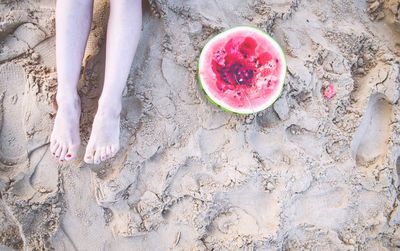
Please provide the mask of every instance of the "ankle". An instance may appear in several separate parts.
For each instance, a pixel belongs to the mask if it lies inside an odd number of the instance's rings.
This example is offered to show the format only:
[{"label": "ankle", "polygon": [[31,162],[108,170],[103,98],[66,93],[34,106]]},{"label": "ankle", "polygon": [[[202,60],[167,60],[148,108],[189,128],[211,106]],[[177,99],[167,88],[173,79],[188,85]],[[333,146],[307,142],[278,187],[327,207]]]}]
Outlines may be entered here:
[{"label": "ankle", "polygon": [[78,92],[75,90],[66,90],[58,88],[57,90],[56,97],[57,102],[62,102],[64,100],[78,100],[79,98]]},{"label": "ankle", "polygon": [[122,108],[121,99],[115,98],[116,99],[106,98],[100,97],[98,103],[98,111],[97,113],[106,115],[107,116],[119,116],[120,113]]},{"label": "ankle", "polygon": [[99,99],[98,107],[96,115],[104,117],[117,118],[121,115],[120,114],[122,107],[121,103],[115,102],[109,103],[101,102]]},{"label": "ankle", "polygon": [[78,108],[80,104],[80,99],[78,94],[76,93],[78,92],[74,92],[68,91],[70,92],[57,92],[56,97],[57,106],[60,107],[71,107]]}]

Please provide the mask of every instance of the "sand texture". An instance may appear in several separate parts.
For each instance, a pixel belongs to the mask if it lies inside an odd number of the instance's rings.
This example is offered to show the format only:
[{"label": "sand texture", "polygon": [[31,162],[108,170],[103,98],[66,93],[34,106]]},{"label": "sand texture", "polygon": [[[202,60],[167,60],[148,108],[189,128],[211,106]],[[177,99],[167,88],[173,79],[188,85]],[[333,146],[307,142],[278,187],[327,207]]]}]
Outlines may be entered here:
[{"label": "sand texture", "polygon": [[[190,0],[152,0],[144,2],[143,32],[124,94],[121,130],[121,151],[115,158],[98,166],[87,165],[80,159],[61,165],[54,161],[49,150],[49,138],[55,113],[54,102],[57,85],[55,58],[55,0],[0,0],[0,250],[315,250],[400,250],[400,65],[400,0]],[[282,97],[270,108],[255,115],[241,116],[223,112],[209,103],[197,85],[197,58],[208,39],[227,28],[245,24],[257,27],[272,34],[282,46],[287,56],[288,72]],[[93,24],[83,64],[79,90],[82,100],[81,136],[85,150],[103,81],[105,46],[105,34],[109,3],[99,0],[95,4]],[[323,92],[332,83],[337,94],[331,99],[324,98]]]}]

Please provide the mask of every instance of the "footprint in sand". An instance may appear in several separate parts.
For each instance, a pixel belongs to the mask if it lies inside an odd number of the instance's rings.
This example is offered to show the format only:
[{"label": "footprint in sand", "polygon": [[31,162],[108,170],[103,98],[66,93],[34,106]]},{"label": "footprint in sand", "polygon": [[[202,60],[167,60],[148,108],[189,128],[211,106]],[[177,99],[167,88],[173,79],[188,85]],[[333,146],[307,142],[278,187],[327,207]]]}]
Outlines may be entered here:
[{"label": "footprint in sand", "polygon": [[25,161],[27,158],[26,146],[27,140],[24,128],[23,104],[24,96],[24,83],[26,82],[24,69],[19,65],[12,63],[7,63],[0,66],[0,126],[0,162],[5,166],[13,166]]},{"label": "footprint in sand", "polygon": [[384,156],[387,151],[387,144],[390,132],[390,125],[392,117],[392,105],[389,103],[384,95],[379,93],[371,96],[369,100],[365,114],[358,129],[357,129],[353,139],[351,148],[353,157],[358,165],[365,165],[372,161],[379,161],[383,155]]},{"label": "footprint in sand", "polygon": [[323,142],[319,140],[315,134],[313,132],[301,127],[301,126],[294,124],[293,124],[288,127],[285,130],[287,138],[289,139],[289,141],[295,144],[300,148],[304,150],[307,153],[315,157],[319,157],[322,153],[321,147],[315,147],[323,145]]},{"label": "footprint in sand", "polygon": [[256,235],[259,229],[258,224],[255,218],[250,215],[244,210],[237,207],[233,207],[228,209],[228,210],[217,215],[213,221],[211,231],[212,229],[217,237],[223,237],[219,235],[227,234],[236,235],[252,235],[250,234]]},{"label": "footprint in sand", "polygon": [[55,46],[55,36],[53,36],[43,41],[37,45],[34,49],[34,51],[40,55],[40,63],[48,67],[56,67],[56,58],[55,51],[56,53]]},{"label": "footprint in sand", "polygon": [[[46,138],[41,131],[48,123],[45,116],[46,112],[42,105],[35,103],[36,97],[31,90],[27,88],[27,81],[25,76],[25,72],[22,66],[14,63],[7,63],[0,66],[0,166],[0,170],[6,173],[7,179],[14,178],[21,171],[26,174],[30,175],[29,180],[30,185],[38,191],[47,193],[52,192],[57,192],[58,188],[58,170],[51,155],[47,153]],[[29,160],[30,166],[29,170],[25,168]],[[34,132],[28,139],[27,133]],[[14,193],[20,193],[15,190]],[[21,175],[17,177],[23,178]]]},{"label": "footprint in sand", "polygon": [[29,49],[34,47],[46,38],[46,34],[36,25],[31,23],[24,23],[16,28],[16,29],[13,33],[6,36],[0,45],[0,62],[3,62],[7,60],[12,59],[17,57]]}]

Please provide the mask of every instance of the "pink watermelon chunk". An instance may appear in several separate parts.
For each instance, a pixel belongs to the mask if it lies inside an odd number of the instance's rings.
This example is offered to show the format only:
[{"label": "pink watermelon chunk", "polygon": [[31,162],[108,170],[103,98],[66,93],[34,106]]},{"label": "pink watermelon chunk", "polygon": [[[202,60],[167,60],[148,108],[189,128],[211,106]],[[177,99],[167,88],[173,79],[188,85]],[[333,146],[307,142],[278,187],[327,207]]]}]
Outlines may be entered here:
[{"label": "pink watermelon chunk", "polygon": [[277,42],[264,32],[252,27],[241,26],[233,28],[219,34],[210,40],[202,50],[199,61],[199,81],[201,86],[211,101],[218,106],[229,111],[242,114],[248,114],[258,112],[265,109],[274,103],[280,95],[282,91],[286,72],[286,62],[283,51]]}]

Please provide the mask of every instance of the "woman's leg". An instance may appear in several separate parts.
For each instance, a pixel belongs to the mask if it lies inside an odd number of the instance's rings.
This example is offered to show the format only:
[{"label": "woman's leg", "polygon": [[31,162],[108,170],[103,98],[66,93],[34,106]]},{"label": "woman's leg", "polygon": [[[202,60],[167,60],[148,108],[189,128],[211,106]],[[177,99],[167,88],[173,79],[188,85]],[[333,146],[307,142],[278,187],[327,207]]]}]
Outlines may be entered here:
[{"label": "woman's leg", "polygon": [[54,156],[61,161],[75,158],[79,149],[80,140],[79,129],[80,107],[80,100],[77,91],[77,85],[80,77],[81,65],[91,24],[93,0],[58,0],[56,4],[56,56],[57,66],[58,84],[56,97],[58,108],[53,130],[50,141],[50,149]]},{"label": "woman's leg", "polygon": [[139,40],[140,36],[142,21],[142,15],[141,0],[110,0],[110,14],[107,31],[106,58],[105,79],[102,93],[98,103],[98,109],[94,120],[91,134],[86,151],[84,160],[88,163],[92,163],[97,164],[115,155],[119,149],[120,118],[122,93],[124,89]]}]

